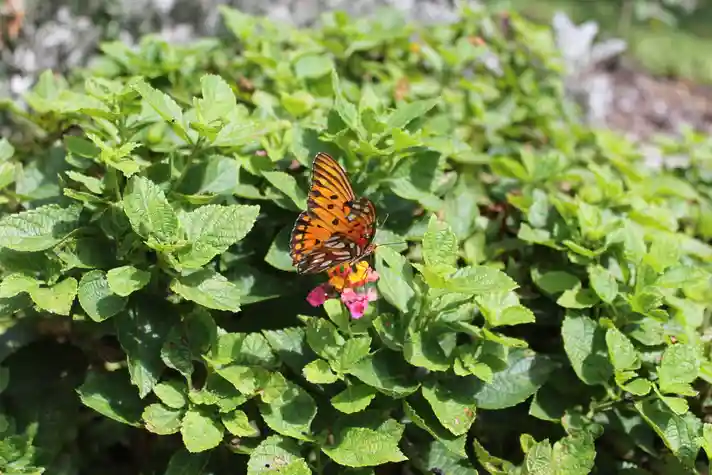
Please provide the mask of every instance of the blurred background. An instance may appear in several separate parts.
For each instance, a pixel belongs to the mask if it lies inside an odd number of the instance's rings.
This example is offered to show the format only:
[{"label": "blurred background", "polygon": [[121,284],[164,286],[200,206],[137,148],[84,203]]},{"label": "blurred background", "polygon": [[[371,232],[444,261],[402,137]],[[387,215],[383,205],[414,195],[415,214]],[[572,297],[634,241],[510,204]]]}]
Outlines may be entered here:
[{"label": "blurred background", "polygon": [[227,4],[249,13],[265,15],[275,19],[305,26],[318,22],[321,12],[339,9],[358,15],[373,15],[382,6],[396,7],[411,18],[422,22],[447,22],[453,19],[462,5],[480,5],[495,10],[513,10],[553,27],[563,56],[568,60],[568,92],[583,108],[587,121],[595,126],[611,127],[645,143],[655,134],[679,134],[687,127],[705,131],[712,130],[712,57],[709,53],[712,39],[712,2],[701,0],[496,0],[459,2],[451,0],[16,0],[0,0],[0,97],[18,97],[32,85],[39,73],[48,68],[62,73],[89,62],[101,41],[119,40],[132,45],[144,34],[157,34],[173,43],[186,43],[200,37],[223,34],[217,6]]}]

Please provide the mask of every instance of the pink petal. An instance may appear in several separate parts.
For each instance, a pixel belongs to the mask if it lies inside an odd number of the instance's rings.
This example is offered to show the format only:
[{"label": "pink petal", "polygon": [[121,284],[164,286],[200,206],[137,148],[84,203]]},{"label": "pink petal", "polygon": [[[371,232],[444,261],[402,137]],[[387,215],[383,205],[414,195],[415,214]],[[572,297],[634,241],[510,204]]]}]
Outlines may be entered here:
[{"label": "pink petal", "polygon": [[377,294],[373,288],[364,293],[358,293],[350,288],[346,288],[341,295],[341,300],[348,309],[352,318],[357,319],[362,317],[365,313],[368,307],[368,303],[377,299]]},{"label": "pink petal", "polygon": [[370,283],[375,282],[380,278],[379,274],[374,269],[370,268],[369,269],[366,278],[366,282]]},{"label": "pink petal", "polygon": [[351,304],[347,306],[350,312],[353,319],[359,319],[364,315],[368,305],[368,302],[364,301],[358,301]]},{"label": "pink petal", "polygon": [[354,288],[346,287],[341,293],[341,300],[346,304],[349,302],[354,301],[358,299],[358,294],[352,289]]},{"label": "pink petal", "polygon": [[309,293],[306,299],[309,304],[315,307],[322,306],[327,299],[328,295],[324,284],[322,284],[317,287],[313,289]]}]

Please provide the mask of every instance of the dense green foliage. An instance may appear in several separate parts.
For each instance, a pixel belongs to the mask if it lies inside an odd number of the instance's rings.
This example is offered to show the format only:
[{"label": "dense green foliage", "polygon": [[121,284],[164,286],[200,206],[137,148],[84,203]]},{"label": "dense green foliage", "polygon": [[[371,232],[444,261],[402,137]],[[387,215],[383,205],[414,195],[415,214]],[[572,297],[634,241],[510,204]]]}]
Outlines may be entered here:
[{"label": "dense green foliage", "polygon": [[[319,30],[297,30],[226,9],[222,12],[231,36],[178,47],[148,36],[135,52],[120,43],[106,44],[92,67],[66,80],[46,72],[25,100],[30,108],[4,103],[15,134],[0,142],[0,244],[2,341],[0,470],[4,473],[339,474],[401,473],[476,474],[680,474],[706,464],[712,448],[712,425],[704,423],[712,374],[708,340],[712,222],[712,141],[692,133],[662,146],[668,155],[690,156],[689,164],[672,170],[649,169],[634,146],[615,134],[583,128],[564,98],[557,53],[548,30],[516,17],[465,11],[457,24],[423,27],[405,24],[388,11],[369,21],[328,14]],[[407,245],[378,247],[374,258],[380,297],[360,320],[352,320],[337,299],[316,310],[305,303],[306,294],[326,276],[296,276],[288,255],[288,235],[297,213],[305,208],[310,159],[323,150],[344,163],[358,193],[375,201],[381,220],[376,242],[407,241]]]}]

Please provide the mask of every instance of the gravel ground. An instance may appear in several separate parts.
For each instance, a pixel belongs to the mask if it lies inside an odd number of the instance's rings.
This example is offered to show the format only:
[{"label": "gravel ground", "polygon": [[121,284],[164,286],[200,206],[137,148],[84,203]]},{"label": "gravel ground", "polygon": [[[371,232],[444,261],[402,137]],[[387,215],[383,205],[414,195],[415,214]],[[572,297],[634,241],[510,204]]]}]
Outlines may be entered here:
[{"label": "gravel ground", "polygon": [[[323,11],[341,9],[357,15],[372,15],[378,7],[389,6],[400,9],[414,20],[426,22],[438,22],[454,20],[457,0],[130,0],[0,0],[0,98],[6,96],[17,97],[30,87],[39,73],[47,68],[62,72],[85,63],[92,55],[100,39],[119,39],[130,44],[146,33],[156,32],[176,43],[188,42],[198,37],[218,33],[221,26],[217,5],[227,4],[249,13],[260,14],[301,25],[311,25]],[[561,48],[570,65],[569,92],[582,105],[589,124],[621,130],[634,139],[646,141],[656,133],[677,133],[685,123],[699,130],[712,132],[712,90],[680,81],[654,78],[624,64],[619,57],[625,46],[621,42],[611,41],[596,45],[597,27],[593,24],[574,25],[560,14],[553,22]]]}]

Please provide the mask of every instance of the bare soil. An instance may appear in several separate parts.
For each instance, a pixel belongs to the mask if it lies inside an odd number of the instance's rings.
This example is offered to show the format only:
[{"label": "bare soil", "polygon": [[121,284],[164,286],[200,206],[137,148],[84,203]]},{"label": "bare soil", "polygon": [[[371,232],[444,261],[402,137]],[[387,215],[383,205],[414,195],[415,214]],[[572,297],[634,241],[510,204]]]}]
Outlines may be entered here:
[{"label": "bare soil", "polygon": [[613,102],[606,119],[608,126],[642,141],[647,141],[657,134],[677,134],[685,124],[697,130],[712,134],[712,86],[694,84],[684,79],[654,77],[647,73],[631,66],[620,66],[610,72],[613,88]]}]

